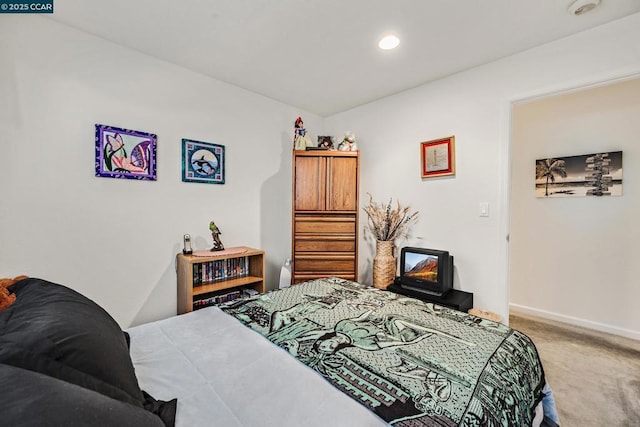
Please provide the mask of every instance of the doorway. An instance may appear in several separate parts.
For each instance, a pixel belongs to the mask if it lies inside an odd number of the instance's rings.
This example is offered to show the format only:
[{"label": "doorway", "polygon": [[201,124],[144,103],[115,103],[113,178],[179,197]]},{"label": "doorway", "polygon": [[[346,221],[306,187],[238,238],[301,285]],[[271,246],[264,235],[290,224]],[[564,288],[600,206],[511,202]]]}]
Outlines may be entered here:
[{"label": "doorway", "polygon": [[[640,296],[640,288],[634,285],[640,271],[640,263],[634,261],[640,254],[640,228],[635,224],[640,212],[640,201],[636,189],[640,183],[640,175],[633,170],[640,160],[640,77],[629,78],[537,98],[517,101],[512,104],[509,206],[509,306],[514,311],[626,336],[640,332],[640,314],[634,303]],[[535,197],[535,160],[622,150],[624,165],[629,165],[623,177],[623,192],[621,197]]]}]

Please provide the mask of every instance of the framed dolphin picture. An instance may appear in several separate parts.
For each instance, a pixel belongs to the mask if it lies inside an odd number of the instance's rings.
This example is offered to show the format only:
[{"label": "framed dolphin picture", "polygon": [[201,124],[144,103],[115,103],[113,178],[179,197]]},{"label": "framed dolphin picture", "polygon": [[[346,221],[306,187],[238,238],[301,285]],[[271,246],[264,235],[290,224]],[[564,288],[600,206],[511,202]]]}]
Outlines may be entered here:
[{"label": "framed dolphin picture", "polygon": [[186,139],[182,139],[182,182],[195,182],[213,184],[225,184],[225,147],[222,145]]}]

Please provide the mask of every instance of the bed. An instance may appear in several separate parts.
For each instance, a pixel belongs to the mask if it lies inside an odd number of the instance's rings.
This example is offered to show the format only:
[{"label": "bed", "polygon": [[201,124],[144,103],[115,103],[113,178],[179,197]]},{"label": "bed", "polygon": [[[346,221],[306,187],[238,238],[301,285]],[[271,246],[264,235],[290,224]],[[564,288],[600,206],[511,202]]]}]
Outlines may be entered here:
[{"label": "bed", "polygon": [[539,425],[543,416],[540,403],[543,398],[544,374],[535,346],[525,335],[504,325],[453,310],[338,278],[328,278],[308,282],[288,288],[128,329],[131,339],[131,356],[141,388],[160,400],[178,399],[176,426],[385,426],[518,426]]},{"label": "bed", "polygon": [[3,426],[65,426],[69,425],[158,427],[239,426],[318,427],[441,426],[539,426],[543,415],[545,378],[536,349],[525,335],[498,323],[342,279],[327,278],[123,330],[106,311],[90,299],[65,286],[29,277],[6,288],[16,297],[14,303],[0,311],[0,410]]}]

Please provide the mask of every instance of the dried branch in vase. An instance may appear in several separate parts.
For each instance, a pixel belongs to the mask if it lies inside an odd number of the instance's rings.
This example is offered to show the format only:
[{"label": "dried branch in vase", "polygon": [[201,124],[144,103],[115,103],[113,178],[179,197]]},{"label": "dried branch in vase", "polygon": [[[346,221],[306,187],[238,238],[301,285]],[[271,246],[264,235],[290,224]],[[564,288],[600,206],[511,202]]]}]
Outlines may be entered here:
[{"label": "dried branch in vase", "polygon": [[377,203],[373,200],[372,196],[368,193],[370,198],[367,206],[362,209],[368,214],[368,223],[366,228],[375,236],[376,240],[385,241],[394,241],[399,238],[408,236],[409,226],[417,221],[418,217],[418,211],[410,213],[410,206],[402,207],[398,201],[393,208],[392,198],[387,204]]}]

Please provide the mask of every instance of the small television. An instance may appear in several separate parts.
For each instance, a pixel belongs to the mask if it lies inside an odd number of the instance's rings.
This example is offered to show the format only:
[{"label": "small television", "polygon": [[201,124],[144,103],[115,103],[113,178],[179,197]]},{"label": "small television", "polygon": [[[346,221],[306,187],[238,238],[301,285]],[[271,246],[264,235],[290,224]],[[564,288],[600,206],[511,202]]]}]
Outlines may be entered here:
[{"label": "small television", "polygon": [[400,275],[396,280],[396,284],[403,288],[434,295],[441,296],[447,293],[453,286],[453,256],[447,251],[413,247],[405,247],[401,249],[400,266]]}]

